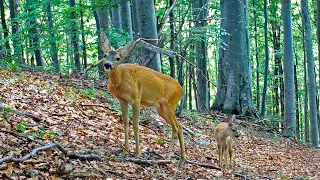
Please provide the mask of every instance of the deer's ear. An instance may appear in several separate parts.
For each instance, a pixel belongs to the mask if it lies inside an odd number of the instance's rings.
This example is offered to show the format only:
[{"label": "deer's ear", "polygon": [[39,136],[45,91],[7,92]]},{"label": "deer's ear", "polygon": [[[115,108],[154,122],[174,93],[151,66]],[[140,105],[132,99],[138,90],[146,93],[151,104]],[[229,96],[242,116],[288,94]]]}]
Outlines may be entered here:
[{"label": "deer's ear", "polygon": [[101,32],[100,35],[99,39],[100,45],[101,50],[105,53],[109,52],[111,50],[111,46],[110,42],[107,37],[105,33],[103,32]]},{"label": "deer's ear", "polygon": [[226,122],[230,125],[232,125],[232,121],[236,120],[235,119],[235,115],[232,115],[232,118],[231,116],[227,117],[227,121]]}]

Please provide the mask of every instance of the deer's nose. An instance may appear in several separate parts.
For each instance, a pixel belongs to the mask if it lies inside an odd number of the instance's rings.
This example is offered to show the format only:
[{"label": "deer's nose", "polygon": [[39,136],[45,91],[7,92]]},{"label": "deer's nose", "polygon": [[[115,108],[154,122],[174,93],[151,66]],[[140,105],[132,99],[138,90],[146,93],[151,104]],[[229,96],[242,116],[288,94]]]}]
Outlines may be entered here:
[{"label": "deer's nose", "polygon": [[109,63],[105,63],[104,66],[106,70],[111,70],[112,69],[112,65]]}]

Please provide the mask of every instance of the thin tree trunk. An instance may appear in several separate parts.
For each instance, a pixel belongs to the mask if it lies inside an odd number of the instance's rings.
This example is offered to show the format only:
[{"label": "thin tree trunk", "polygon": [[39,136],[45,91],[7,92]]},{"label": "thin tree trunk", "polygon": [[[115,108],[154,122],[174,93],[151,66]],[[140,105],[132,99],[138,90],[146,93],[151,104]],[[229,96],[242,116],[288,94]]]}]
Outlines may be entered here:
[{"label": "thin tree trunk", "polygon": [[6,21],[5,12],[4,6],[3,2],[5,1],[1,0],[0,1],[0,7],[1,17],[1,21],[3,32],[4,37],[5,43],[4,41],[6,49],[5,54],[7,56],[11,54],[11,51],[8,37],[9,35],[9,33]]},{"label": "thin tree trunk", "polygon": [[262,97],[261,114],[262,119],[265,115],[266,107],[266,103],[267,85],[268,80],[269,62],[269,58],[268,35],[268,24],[267,7],[267,0],[264,0],[264,19],[265,17],[264,23],[264,27],[265,45],[265,52],[266,56],[265,63],[264,80],[264,84]]},{"label": "thin tree trunk", "polygon": [[60,72],[60,63],[58,57],[58,51],[56,41],[54,30],[55,28],[53,22],[53,18],[51,4],[51,0],[48,0],[47,5],[47,11],[48,25],[49,29],[48,29],[50,36],[50,41],[49,39],[50,45],[50,47],[53,65],[55,68],[55,72]]},{"label": "thin tree trunk", "polygon": [[305,126],[304,130],[305,142],[309,143],[310,141],[309,130],[309,126],[308,111],[309,113],[308,104],[308,95],[307,78],[307,68],[305,46],[305,37],[304,32],[305,32],[304,28],[302,28],[303,40],[303,52],[304,62],[303,60],[304,66],[303,65],[304,71],[304,104],[304,122]]},{"label": "thin tree trunk", "polygon": [[120,15],[120,11],[119,7],[115,7],[113,8],[112,9],[112,19],[111,17],[112,26],[115,28],[121,28],[121,22]]},{"label": "thin tree trunk", "polygon": [[75,0],[69,0],[69,4],[71,9],[70,20],[71,18],[71,43],[73,47],[74,62],[75,64],[76,71],[80,71],[81,70],[80,55],[79,50],[78,33],[76,12],[74,8],[75,8]]},{"label": "thin tree trunk", "polygon": [[[170,38],[171,36],[170,45],[170,49],[174,51],[175,51],[175,37],[174,39],[175,33],[175,25],[173,21],[174,21],[174,9],[169,13],[170,29]],[[174,59],[173,57],[169,57],[170,69],[170,76],[174,78],[175,78],[175,68]],[[173,4],[175,0],[170,0],[169,2],[169,6],[170,8]]]},{"label": "thin tree trunk", "polygon": [[41,52],[39,35],[38,30],[38,23],[35,17],[37,16],[35,15],[34,14],[34,8],[32,3],[34,3],[34,1],[27,0],[26,2],[28,11],[31,17],[30,22],[30,31],[32,39],[31,40],[31,46],[34,50],[35,57],[36,61],[36,65],[39,66],[44,66],[44,62],[42,56],[42,52]]},{"label": "thin tree trunk", "polygon": [[80,25],[81,32],[82,42],[82,51],[83,65],[84,69],[86,69],[88,65],[87,62],[87,58],[86,45],[84,25],[84,18],[83,20],[84,16],[82,8],[80,11],[81,24]]},{"label": "thin tree trunk", "polygon": [[19,30],[18,15],[18,5],[19,1],[17,0],[9,0],[10,16],[12,23],[11,29],[12,37],[12,42],[14,49],[14,53],[15,57],[19,63],[24,63],[22,53],[22,49],[20,41],[19,43],[20,37]]},{"label": "thin tree trunk", "polygon": [[122,2],[120,5],[121,28],[127,32],[128,32],[130,39],[134,38],[133,37],[132,24],[131,13],[130,2],[128,1],[124,1],[126,2]]},{"label": "thin tree trunk", "polygon": [[319,143],[319,136],[318,121],[317,117],[316,86],[315,73],[314,60],[312,44],[312,39],[311,28],[310,19],[307,1],[305,0],[301,0],[302,19],[302,23],[305,30],[305,39],[306,51],[308,70],[309,86],[309,106],[310,110],[311,132],[311,140],[312,144],[314,147],[318,147]]},{"label": "thin tree trunk", "polygon": [[260,80],[260,76],[259,67],[260,69],[259,60],[258,44],[258,40],[257,23],[257,15],[255,7],[255,0],[253,0],[254,17],[254,29],[255,33],[254,37],[255,41],[255,50],[256,66],[256,98],[257,110],[260,110],[260,84],[259,86]]}]

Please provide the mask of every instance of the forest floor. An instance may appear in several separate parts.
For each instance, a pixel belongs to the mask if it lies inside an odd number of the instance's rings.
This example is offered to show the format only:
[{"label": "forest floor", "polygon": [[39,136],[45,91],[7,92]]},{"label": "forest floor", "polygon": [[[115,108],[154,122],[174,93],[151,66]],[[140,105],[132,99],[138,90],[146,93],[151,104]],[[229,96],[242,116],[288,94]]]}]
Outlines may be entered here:
[{"label": "forest floor", "polygon": [[[107,89],[105,84],[100,85],[100,88],[88,88],[94,83],[90,81],[80,81],[80,79],[39,72],[24,71],[16,72],[0,70],[0,105],[11,107],[0,109],[0,175],[0,179],[23,179],[32,177],[32,179],[105,179],[109,178],[114,179],[320,179],[320,151],[283,137],[275,133],[268,133],[260,126],[248,123],[239,116],[234,126],[240,133],[240,137],[233,139],[233,168],[222,171],[218,167],[216,155],[216,144],[213,137],[212,130],[219,121],[223,118],[222,114],[209,115],[184,112],[179,120],[186,129],[185,139],[187,158],[191,163],[186,163],[184,167],[177,167],[178,161],[174,156],[170,161],[163,161],[163,164],[158,164],[165,154],[170,138],[170,129],[157,114],[149,113],[143,114],[140,124],[140,139],[141,149],[144,155],[144,159],[139,159],[131,155],[123,157],[124,130],[117,101],[103,89]],[[134,145],[132,125],[130,123],[130,154],[134,153]],[[11,109],[23,111],[39,117],[39,119],[16,114]],[[6,157],[25,158],[18,162],[1,162]],[[176,153],[180,152],[178,142],[174,149]],[[204,168],[192,162],[204,163]],[[34,152],[42,148],[47,150]],[[74,152],[81,156],[74,157]],[[47,145],[56,147],[50,149]],[[57,142],[61,148],[57,148]]]}]

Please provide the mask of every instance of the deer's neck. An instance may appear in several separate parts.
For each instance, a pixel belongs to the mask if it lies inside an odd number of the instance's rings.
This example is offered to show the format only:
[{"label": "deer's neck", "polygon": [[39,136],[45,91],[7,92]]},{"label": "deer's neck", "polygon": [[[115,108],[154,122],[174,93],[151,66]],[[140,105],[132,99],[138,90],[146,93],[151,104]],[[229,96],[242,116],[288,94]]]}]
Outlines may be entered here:
[{"label": "deer's neck", "polygon": [[121,81],[121,70],[117,69],[119,68],[117,67],[113,69],[109,72],[109,78],[113,86],[117,86],[116,87],[120,85]]}]

